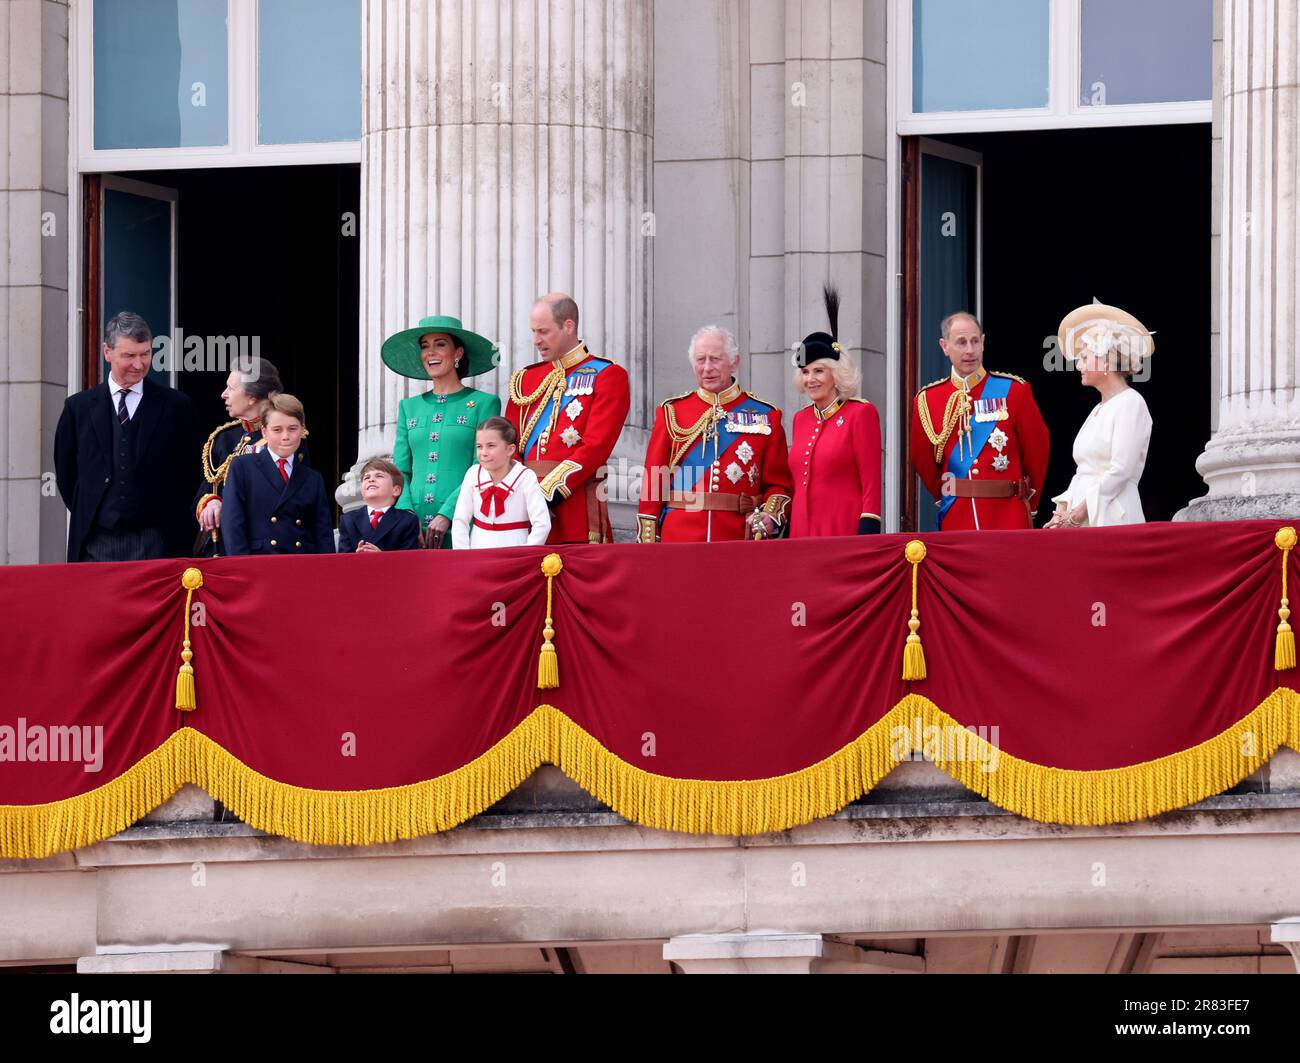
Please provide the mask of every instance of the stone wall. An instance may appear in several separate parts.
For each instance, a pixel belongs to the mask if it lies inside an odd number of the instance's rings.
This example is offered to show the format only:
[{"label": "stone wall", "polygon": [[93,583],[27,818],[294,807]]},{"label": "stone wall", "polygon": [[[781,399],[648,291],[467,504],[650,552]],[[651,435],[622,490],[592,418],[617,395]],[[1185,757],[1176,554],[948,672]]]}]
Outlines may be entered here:
[{"label": "stone wall", "polygon": [[67,391],[69,316],[74,305],[68,295],[68,172],[69,168],[68,45],[69,10],[67,0],[13,0],[0,6],[0,563],[25,564],[62,561],[65,553],[66,510],[53,490],[53,433]]}]

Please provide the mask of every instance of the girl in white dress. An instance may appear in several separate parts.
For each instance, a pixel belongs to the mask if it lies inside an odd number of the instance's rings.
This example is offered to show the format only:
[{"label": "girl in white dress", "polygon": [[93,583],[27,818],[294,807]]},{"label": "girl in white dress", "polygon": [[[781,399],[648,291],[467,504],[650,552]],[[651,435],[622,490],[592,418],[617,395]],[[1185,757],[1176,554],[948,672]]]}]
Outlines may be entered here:
[{"label": "girl in white dress", "polygon": [[476,454],[479,462],[469,468],[462,484],[452,525],[453,548],[457,550],[545,545],[551,529],[550,511],[535,473],[516,461],[518,435],[513,423],[501,417],[492,417],[479,426],[476,433]]},{"label": "girl in white dress", "polygon": [[1061,323],[1058,338],[1066,358],[1078,362],[1082,384],[1097,389],[1102,400],[1091,412],[1076,437],[1072,453],[1078,469],[1066,492],[1053,498],[1057,508],[1046,528],[1123,525],[1145,522],[1138,487],[1147,456],[1152,423],[1145,401],[1129,384],[1128,377],[1141,369],[1154,350],[1152,335],[1133,315],[1103,304],[1091,304],[1073,312]]}]

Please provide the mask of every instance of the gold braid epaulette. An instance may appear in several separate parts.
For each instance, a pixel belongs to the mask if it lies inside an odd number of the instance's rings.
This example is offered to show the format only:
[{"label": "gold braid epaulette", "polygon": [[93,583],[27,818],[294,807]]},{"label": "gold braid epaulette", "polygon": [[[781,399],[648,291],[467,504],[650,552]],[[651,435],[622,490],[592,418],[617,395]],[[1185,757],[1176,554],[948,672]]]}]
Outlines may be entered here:
[{"label": "gold braid epaulette", "polygon": [[[509,401],[522,411],[537,404],[536,410],[532,412],[520,430],[519,437],[521,447],[526,447],[536,423],[546,409],[547,403],[557,388],[563,389],[567,381],[567,371],[563,368],[562,361],[557,361],[546,375],[538,389],[529,395],[522,394],[522,382],[527,370],[520,370],[511,376],[509,387]],[[555,412],[558,416],[558,406]]]},{"label": "gold braid epaulette", "polygon": [[213,468],[211,460],[211,452],[216,439],[219,435],[230,428],[238,426],[242,424],[241,420],[237,419],[220,426],[210,434],[202,450],[202,467],[205,480],[215,488],[223,484],[231,462],[240,452],[238,446],[228,455],[219,468]]},{"label": "gold braid epaulette", "polygon": [[945,405],[942,431],[938,433],[934,430],[929,408],[924,396],[926,388],[918,394],[916,400],[920,421],[928,440],[933,445],[936,464],[942,462],[944,449],[954,430],[961,421],[966,412],[969,401],[966,391],[955,389]]},{"label": "gold braid epaulette", "polygon": [[[701,437],[707,433],[711,422],[715,421],[719,406],[710,406],[690,429],[682,429],[677,419],[671,403],[677,399],[669,399],[662,404],[665,414],[665,421],[672,445],[669,464],[669,469],[676,469],[681,459]],[[675,398],[686,398],[694,392],[688,392]]]}]

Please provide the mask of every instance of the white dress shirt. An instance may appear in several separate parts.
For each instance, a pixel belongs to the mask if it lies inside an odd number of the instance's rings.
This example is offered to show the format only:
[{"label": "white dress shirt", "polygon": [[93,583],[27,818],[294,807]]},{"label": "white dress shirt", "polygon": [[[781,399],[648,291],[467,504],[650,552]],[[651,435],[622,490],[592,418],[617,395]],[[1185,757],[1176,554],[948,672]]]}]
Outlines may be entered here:
[{"label": "white dress shirt", "polygon": [[129,388],[122,387],[110,372],[109,379],[109,388],[114,413],[116,417],[119,406],[121,394],[125,393],[128,417],[133,419],[143,396],[143,379]]}]

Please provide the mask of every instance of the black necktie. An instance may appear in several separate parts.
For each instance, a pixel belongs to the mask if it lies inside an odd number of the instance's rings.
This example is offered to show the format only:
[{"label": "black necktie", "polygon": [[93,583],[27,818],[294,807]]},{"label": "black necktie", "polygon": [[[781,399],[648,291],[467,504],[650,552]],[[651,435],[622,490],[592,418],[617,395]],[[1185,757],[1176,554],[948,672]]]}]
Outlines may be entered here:
[{"label": "black necktie", "polygon": [[127,390],[119,390],[119,406],[117,411],[119,424],[124,427],[130,422],[130,416],[126,402]]}]

